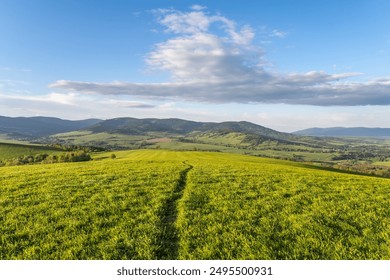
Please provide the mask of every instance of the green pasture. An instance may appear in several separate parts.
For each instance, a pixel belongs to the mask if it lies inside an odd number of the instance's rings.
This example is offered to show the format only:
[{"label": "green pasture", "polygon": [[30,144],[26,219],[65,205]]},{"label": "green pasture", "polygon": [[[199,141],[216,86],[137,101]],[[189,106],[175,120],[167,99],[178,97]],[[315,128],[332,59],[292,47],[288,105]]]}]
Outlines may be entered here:
[{"label": "green pasture", "polygon": [[[5,167],[0,168],[0,259],[390,259],[390,180],[386,179],[336,172],[294,162],[234,154],[192,151],[139,150],[135,151],[119,151],[94,154],[94,161]],[[116,159],[110,158],[114,152]]]},{"label": "green pasture", "polygon": [[28,155],[47,154],[54,154],[64,152],[53,148],[44,146],[34,145],[29,144],[29,145],[20,144],[6,143],[0,143],[0,160],[6,160]]}]

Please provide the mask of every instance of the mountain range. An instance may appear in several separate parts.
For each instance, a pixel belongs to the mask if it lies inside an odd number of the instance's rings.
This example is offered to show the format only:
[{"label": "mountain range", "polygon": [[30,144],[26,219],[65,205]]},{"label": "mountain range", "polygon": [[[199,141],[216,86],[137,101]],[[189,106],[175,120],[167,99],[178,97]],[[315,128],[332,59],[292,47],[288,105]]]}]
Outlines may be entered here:
[{"label": "mountain range", "polygon": [[106,120],[92,119],[73,121],[49,117],[19,117],[13,118],[0,116],[0,134],[6,134],[12,137],[39,138],[56,134],[80,130],[89,131],[93,133],[99,133],[103,132],[130,135],[146,135],[152,132],[157,133],[180,135],[184,135],[202,132],[208,132],[212,131],[222,133],[234,132],[261,135],[265,137],[277,139],[291,139],[297,137],[290,134],[276,131],[265,127],[248,122],[243,121],[239,122],[224,122],[220,123],[206,122],[198,122],[172,118],[173,119],[163,119],[149,118],[145,119],[127,118],[118,118]]},{"label": "mountain range", "polygon": [[203,132],[210,132],[227,133],[231,132],[255,134],[270,138],[288,140],[286,139],[297,138],[290,134],[276,131],[268,128],[245,121],[235,122],[223,122],[219,123],[209,122],[198,122],[172,118],[173,119],[162,119],[150,118],[146,119],[126,118],[117,118],[99,122],[85,129],[96,133],[103,132],[124,134],[131,135],[144,135],[151,132],[168,133],[168,134],[185,135]]},{"label": "mountain range", "polygon": [[[389,129],[349,128],[309,129],[292,133],[281,132],[259,125],[244,121],[235,122],[231,121],[218,123],[214,122],[198,122],[174,118],[166,119],[148,118],[144,119],[130,118],[118,118],[105,120],[93,119],[74,121],[48,117],[21,117],[13,118],[0,116],[0,138],[5,142],[19,142],[42,145],[84,146],[97,150],[101,149],[108,150],[139,149],[149,148],[175,150],[196,150],[241,153],[259,156],[332,165],[341,161],[355,160],[364,161],[383,160],[390,157],[389,143],[387,139],[370,139],[374,137],[381,138],[390,137]],[[340,137],[342,136],[354,136],[355,138]],[[357,136],[362,136],[368,138],[356,138]]]},{"label": "mountain range", "polygon": [[16,117],[16,118],[0,116],[0,134],[6,134],[11,137],[34,138],[47,136],[59,133],[68,132],[88,127],[94,125],[102,120],[96,119],[89,119],[77,121],[65,120],[57,118],[49,117]]},{"label": "mountain range", "polygon": [[90,119],[74,121],[50,117],[16,117],[16,118],[0,116],[0,134],[6,134],[12,138],[36,138],[45,137],[56,134],[82,130],[94,133],[104,133],[131,135],[147,135],[151,133],[166,135],[184,135],[189,136],[201,133],[216,133],[221,134],[234,132],[259,137],[263,139],[273,139],[291,142],[300,141],[302,136],[319,136],[340,137],[344,136],[375,137],[390,137],[390,128],[367,128],[363,127],[349,128],[340,127],[328,128],[311,128],[290,133],[284,133],[259,125],[244,121],[234,122],[223,122],[219,123],[211,122],[202,122],[190,121],[176,118],[164,119],[151,118],[141,119],[127,117],[104,120],[98,119]]}]

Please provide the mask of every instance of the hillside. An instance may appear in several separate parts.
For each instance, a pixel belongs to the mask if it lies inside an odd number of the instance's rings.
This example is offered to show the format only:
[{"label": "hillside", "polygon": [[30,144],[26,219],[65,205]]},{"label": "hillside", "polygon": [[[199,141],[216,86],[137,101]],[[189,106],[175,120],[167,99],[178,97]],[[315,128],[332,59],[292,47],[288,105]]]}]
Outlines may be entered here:
[{"label": "hillside", "polygon": [[[328,165],[332,165],[351,160],[363,162],[384,162],[390,159],[389,142],[384,140],[329,138],[295,135],[276,131],[262,126],[247,122],[224,122],[220,123],[188,121],[179,119],[152,119],[118,118],[104,121],[78,131],[53,135],[48,138],[45,143],[51,143],[55,142],[65,144],[88,145],[102,147],[109,149],[123,149],[160,148],[174,150],[193,150],[220,151],[253,155],[298,161],[308,161]],[[370,168],[370,172],[376,173],[375,168]],[[367,170],[366,167],[359,167],[359,170]],[[350,168],[350,163],[346,166],[341,168]]]},{"label": "hillside", "polygon": [[344,137],[348,136],[357,137],[390,138],[390,128],[377,128],[355,127],[348,128],[346,127],[333,127],[329,128],[311,128],[297,131],[292,134],[299,135],[316,136],[339,137]]},{"label": "hillside", "polygon": [[[161,119],[149,118],[145,119],[127,118],[118,118],[106,120],[90,119],[86,120],[74,121],[64,120],[56,118],[43,117],[19,118],[0,117],[0,133],[14,139],[29,138],[33,140],[43,141],[40,138],[54,136],[55,139],[58,134],[65,134],[71,132],[71,135],[79,135],[78,131],[86,131],[93,135],[96,135],[104,133],[112,135],[116,134],[137,137],[143,136],[147,139],[151,137],[160,138],[168,136],[171,137],[196,137],[200,135],[226,135],[230,133],[238,133],[249,136],[253,141],[253,137],[258,137],[263,140],[274,140],[288,142],[299,141],[301,137],[286,133],[279,132],[268,128],[245,121],[216,123],[210,122],[198,122],[179,119]],[[92,137],[88,137],[93,141]]]},{"label": "hillside", "polygon": [[30,165],[0,168],[0,196],[1,238],[0,259],[169,259],[316,259],[390,259],[389,217],[390,191],[389,180],[330,171],[320,168],[292,162],[221,153],[199,152],[176,152],[164,150],[115,151],[116,159],[110,159],[111,152],[96,154],[93,162]]},{"label": "hillside", "polygon": [[147,119],[125,118],[117,118],[99,122],[89,127],[76,131],[52,135],[46,140],[49,142],[59,142],[69,144],[92,145],[118,149],[129,148],[138,148],[154,146],[159,146],[161,141],[165,148],[186,146],[190,143],[193,144],[192,148],[196,148],[200,145],[211,145],[210,150],[219,150],[228,147],[238,149],[256,147],[262,143],[268,141],[289,145],[310,145],[308,141],[305,141],[307,137],[296,136],[291,134],[279,132],[265,127],[248,122],[243,121],[239,122],[224,122],[220,123],[206,122],[198,122],[179,119],[159,119],[151,118]]},{"label": "hillside", "polygon": [[260,135],[267,138],[272,139],[288,140],[298,138],[286,133],[279,132],[259,125],[244,121],[236,122],[223,122],[219,123],[207,122],[198,122],[179,119],[159,119],[151,118],[147,119],[125,118],[117,118],[100,122],[85,129],[94,133],[99,133],[103,132],[124,134],[129,135],[147,135],[151,133],[160,133],[182,135],[210,132],[226,133],[235,132]]},{"label": "hillside", "polygon": [[90,119],[77,121],[63,120],[58,118],[48,117],[17,117],[15,118],[0,116],[0,134],[5,134],[11,137],[16,138],[34,138],[47,136],[59,133],[67,132],[81,129],[93,125],[101,120],[95,119]]},{"label": "hillside", "polygon": [[[308,161],[328,165],[347,163],[343,168],[350,168],[350,165],[358,163],[363,164],[375,162],[385,163],[390,160],[389,140],[383,139],[374,140],[368,139],[325,138],[290,134],[276,131],[263,126],[244,121],[236,122],[198,122],[179,119],[160,119],[150,118],[146,119],[126,118],[120,118],[105,120],[96,120],[70,121],[53,118],[40,117],[30,118],[9,118],[1,117],[0,122],[0,141],[10,142],[14,139],[28,141],[41,144],[55,144],[92,146],[108,150],[154,148],[159,149],[220,151],[253,155],[298,161]],[[358,169],[376,173],[376,167],[369,167],[363,166]]]},{"label": "hillside", "polygon": [[0,162],[3,160],[13,159],[22,156],[30,155],[33,156],[39,154],[53,154],[58,153],[62,150],[51,147],[35,145],[12,144],[10,144],[12,143],[0,143]]}]

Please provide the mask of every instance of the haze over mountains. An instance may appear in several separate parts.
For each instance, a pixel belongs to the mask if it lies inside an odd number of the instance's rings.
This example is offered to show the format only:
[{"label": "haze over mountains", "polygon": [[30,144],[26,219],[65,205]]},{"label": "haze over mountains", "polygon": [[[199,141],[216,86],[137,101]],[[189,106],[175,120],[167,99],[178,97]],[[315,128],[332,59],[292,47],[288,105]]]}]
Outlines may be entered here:
[{"label": "haze over mountains", "polygon": [[173,119],[159,119],[151,118],[147,119],[125,118],[117,118],[100,122],[85,129],[96,133],[103,132],[138,135],[143,135],[149,132],[157,132],[175,134],[189,134],[199,132],[208,132],[212,131],[225,132],[233,132],[255,134],[277,139],[295,138],[291,134],[280,132],[258,125],[248,122],[243,121],[237,122],[224,122],[220,123],[208,122],[198,122],[172,118]]},{"label": "haze over mountains", "polygon": [[42,137],[64,132],[68,132],[88,127],[102,120],[96,119],[90,119],[75,121],[65,120],[57,118],[51,117],[16,117],[16,118],[0,116],[0,134],[6,134],[12,137]]},{"label": "haze over mountains", "polygon": [[160,119],[150,118],[146,119],[126,118],[118,118],[106,120],[91,119],[76,121],[65,120],[57,118],[45,117],[19,117],[15,118],[7,117],[0,117],[0,133],[16,137],[43,137],[55,134],[73,131],[82,130],[90,131],[93,133],[99,133],[103,132],[110,133],[116,133],[130,135],[145,135],[151,132],[155,132],[169,134],[178,134],[183,135],[198,132],[214,131],[223,132],[235,132],[255,134],[277,139],[281,139],[296,138],[293,135],[276,131],[265,127],[248,122],[224,122],[220,123],[206,122],[198,122],[179,119]]},{"label": "haze over mountains", "polygon": [[351,128],[343,127],[332,127],[330,128],[311,128],[294,132],[294,134],[299,135],[311,136],[342,137],[349,137],[347,136],[356,137],[368,137],[379,138],[390,137],[390,128],[377,128],[355,127],[349,127]]},{"label": "haze over mountains", "polygon": [[195,133],[210,132],[226,133],[231,132],[242,133],[261,136],[270,139],[276,139],[286,141],[294,141],[298,140],[300,136],[318,136],[341,137],[345,136],[366,137],[390,137],[390,128],[366,128],[362,127],[354,128],[345,128],[341,127],[327,128],[313,128],[297,131],[291,134],[276,131],[259,125],[244,121],[236,122],[223,122],[219,123],[211,122],[201,122],[191,121],[173,118],[169,119],[163,119],[149,118],[145,119],[129,118],[118,118],[106,120],[94,119],[89,119],[76,121],[66,120],[50,117],[16,117],[16,118],[0,116],[0,134],[6,134],[11,137],[18,137],[35,138],[44,137],[56,134],[80,130],[90,131],[93,133],[116,133],[128,135],[145,135],[151,132],[166,134],[186,135]]}]

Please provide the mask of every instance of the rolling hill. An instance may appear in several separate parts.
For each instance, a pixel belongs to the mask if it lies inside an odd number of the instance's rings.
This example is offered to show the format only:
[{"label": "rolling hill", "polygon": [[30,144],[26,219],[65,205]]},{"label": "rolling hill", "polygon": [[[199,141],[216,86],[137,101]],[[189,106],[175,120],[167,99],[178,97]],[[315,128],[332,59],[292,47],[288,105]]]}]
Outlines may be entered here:
[{"label": "rolling hill", "polygon": [[16,118],[0,116],[0,134],[6,134],[11,137],[16,138],[34,138],[47,136],[59,133],[67,132],[81,129],[93,125],[101,120],[95,119],[89,119],[77,121],[65,120],[57,118],[49,117],[16,117]]},{"label": "rolling hill", "polygon": [[117,118],[105,120],[93,119],[74,121],[48,117],[23,117],[13,118],[0,116],[0,133],[11,139],[21,139],[44,143],[60,141],[68,143],[91,144],[99,146],[118,146],[115,139],[119,137],[121,141],[132,140],[142,141],[155,138],[170,138],[186,142],[196,142],[211,143],[215,144],[216,139],[223,144],[253,146],[268,140],[284,143],[292,144],[303,141],[304,137],[276,131],[263,126],[244,121],[235,122],[231,121],[218,123],[212,122],[198,122],[174,118],[166,119],[149,118],[143,119],[132,118],[128,117],[124,118]]},{"label": "rolling hill", "polygon": [[193,135],[199,133],[211,132],[226,133],[234,132],[259,135],[263,137],[282,140],[289,140],[296,139],[299,138],[287,133],[280,132],[258,125],[248,122],[243,121],[237,122],[224,122],[220,123],[206,122],[198,122],[172,118],[173,119],[161,119],[151,118],[147,119],[125,118],[117,118],[99,122],[85,129],[94,133],[99,133],[103,132],[124,134],[131,135],[147,135],[150,133],[160,133],[180,135]]},{"label": "rolling hill", "polygon": [[300,136],[276,131],[263,126],[244,121],[234,122],[233,121],[217,123],[213,122],[198,122],[179,119],[163,119],[149,118],[145,119],[127,118],[117,118],[99,122],[89,127],[84,128],[78,131],[53,135],[46,139],[49,142],[55,142],[65,144],[90,145],[114,149],[157,147],[169,149],[178,149],[225,150],[250,149],[257,148],[266,142],[272,146],[279,145],[317,147],[322,147],[321,141],[304,136]]},{"label": "rolling hill", "polygon": [[233,132],[260,135],[260,136],[273,139],[288,140],[297,139],[298,137],[291,134],[279,132],[265,127],[248,122],[243,121],[237,122],[224,122],[220,123],[208,122],[198,122],[172,118],[168,119],[164,119],[148,118],[144,119],[130,118],[117,118],[105,120],[94,119],[90,119],[74,121],[50,117],[16,117],[16,118],[0,116],[0,134],[6,134],[12,137],[26,137],[37,138],[42,137],[79,130],[88,131],[92,133],[103,133],[131,135],[150,135],[151,133],[165,135],[194,135],[198,133],[213,132],[222,133],[228,133]]},{"label": "rolling hill", "polygon": [[91,146],[109,150],[151,148],[177,150],[196,150],[229,152],[300,161],[318,162],[328,164],[340,160],[379,161],[383,162],[390,158],[389,142],[385,139],[374,140],[368,139],[357,139],[327,138],[308,136],[279,132],[259,125],[244,121],[235,122],[231,121],[218,123],[212,122],[198,122],[173,118],[169,119],[163,119],[149,118],[145,119],[129,118],[118,118],[106,120],[91,119],[87,120],[73,121],[45,117],[23,118],[14,118],[0,117],[0,134],[6,134],[5,138],[8,142],[9,138],[27,140],[31,143]]}]

